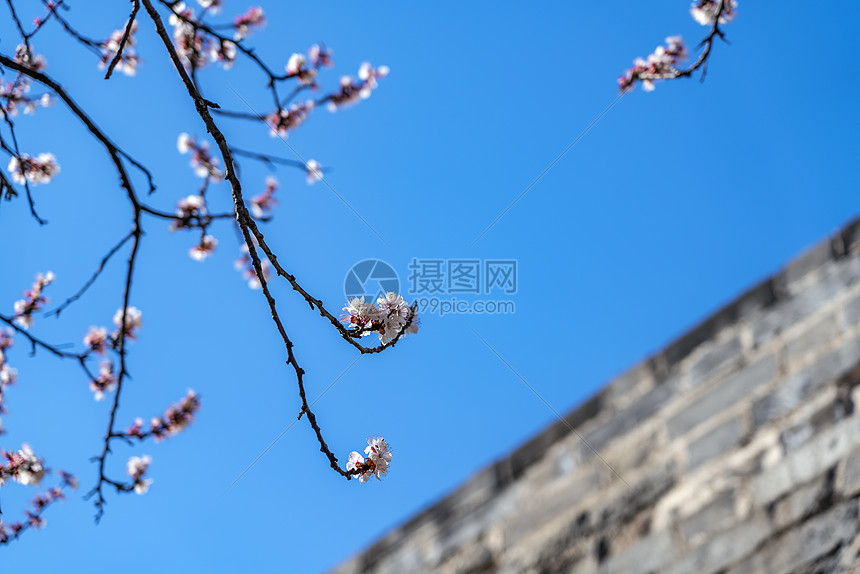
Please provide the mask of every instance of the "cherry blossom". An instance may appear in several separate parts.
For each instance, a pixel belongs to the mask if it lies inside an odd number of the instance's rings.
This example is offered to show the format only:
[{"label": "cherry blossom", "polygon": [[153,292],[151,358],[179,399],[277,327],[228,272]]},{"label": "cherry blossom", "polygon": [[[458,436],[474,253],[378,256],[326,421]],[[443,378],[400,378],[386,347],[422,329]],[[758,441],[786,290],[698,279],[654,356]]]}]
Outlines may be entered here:
[{"label": "cherry blossom", "polygon": [[212,254],[218,243],[217,239],[211,235],[204,235],[201,240],[200,243],[194,246],[188,251],[191,258],[197,261],[202,261]]},{"label": "cherry blossom", "polygon": [[341,321],[352,325],[358,328],[363,336],[371,335],[371,330],[380,325],[383,319],[380,309],[371,302],[365,302],[364,297],[359,298],[353,298],[343,309],[346,313],[341,316]]},{"label": "cherry blossom", "polygon": [[309,159],[306,164],[306,172],[307,170],[306,180],[309,185],[311,185],[323,179],[324,175],[323,174],[321,165],[315,159]]},{"label": "cherry blossom", "polygon": [[208,142],[197,143],[193,137],[186,133],[181,133],[177,140],[177,149],[182,155],[191,151],[191,157],[190,164],[196,176],[203,178],[221,179],[223,175],[218,168],[219,160],[210,154]]},{"label": "cherry blossom", "polygon": [[139,438],[143,436],[143,430],[142,432],[143,423],[143,419],[139,417],[135,419],[135,420],[132,426],[131,426],[125,431],[126,435],[131,436],[137,437]]},{"label": "cherry blossom", "polygon": [[293,53],[289,59],[285,69],[288,76],[297,78],[302,85],[312,85],[317,75],[317,69],[307,67],[308,62],[303,54]]},{"label": "cherry blossom", "polygon": [[27,330],[32,324],[32,313],[41,309],[43,305],[47,303],[48,299],[42,295],[44,288],[51,283],[52,283],[55,277],[53,272],[49,271],[46,274],[38,273],[35,281],[29,290],[24,292],[25,298],[14,302],[15,316],[14,320],[16,324]]},{"label": "cherry blossom", "polygon": [[36,71],[43,71],[47,66],[45,58],[41,55],[33,55],[31,48],[24,44],[19,44],[17,47],[13,58],[16,63]]},{"label": "cherry blossom", "polygon": [[[384,345],[394,338],[405,328],[406,333],[417,333],[419,328],[419,320],[415,312],[404,300],[401,296],[393,292],[389,292],[383,297],[378,298],[377,303],[384,321],[383,327],[380,333],[380,338]],[[405,326],[410,319],[412,319],[408,327]]]},{"label": "cherry blossom", "polygon": [[10,478],[25,486],[39,484],[45,475],[46,471],[43,465],[43,461],[36,456],[28,444],[24,443],[18,452],[8,452],[0,450],[0,483],[0,487],[4,483],[5,479]]},{"label": "cherry blossom", "polygon": [[277,205],[277,201],[274,197],[274,193],[278,188],[278,182],[276,178],[270,176],[265,179],[265,191],[253,197],[250,201],[250,209],[253,216],[257,218],[269,217],[273,208]]},{"label": "cherry blossom", "polygon": [[197,0],[198,4],[202,7],[209,12],[213,14],[218,14],[222,8],[222,4],[221,0]]},{"label": "cherry blossom", "polygon": [[209,46],[209,57],[214,62],[220,62],[225,70],[230,69],[234,63],[237,55],[237,48],[235,43],[225,39],[224,41],[214,42]]},{"label": "cherry blossom", "polygon": [[[140,64],[140,59],[135,49],[136,43],[135,34],[139,28],[136,19],[131,25],[128,36],[122,50],[122,55],[114,69],[119,71],[128,76],[135,76]],[[120,48],[121,41],[126,29],[122,29],[113,31],[109,39],[102,43],[102,52],[99,64],[99,68],[103,69],[112,62]]]},{"label": "cherry blossom", "polygon": [[722,12],[719,18],[719,24],[725,24],[731,21],[736,14],[737,0],[698,0],[692,4],[690,12],[693,18],[700,24],[704,26],[708,26],[713,25],[722,6]]},{"label": "cherry blossom", "polygon": [[283,108],[271,114],[265,118],[271,129],[270,135],[273,137],[278,135],[282,137],[287,137],[288,130],[295,129],[305,121],[314,107],[314,103],[311,99],[301,103],[292,105],[288,108]]},{"label": "cherry blossom", "polygon": [[205,200],[202,195],[189,195],[177,202],[176,219],[171,222],[170,227],[171,232],[181,229],[189,229],[191,226],[191,220],[195,218],[199,220],[207,215]]},{"label": "cherry blossom", "polygon": [[368,445],[365,449],[365,455],[367,455],[367,459],[355,451],[351,452],[346,467],[349,472],[356,474],[360,483],[366,482],[373,476],[380,480],[387,475],[392,458],[392,453],[390,447],[383,437],[375,437],[368,440]]},{"label": "cherry blossom", "polygon": [[[55,502],[64,500],[63,488],[77,489],[77,482],[76,477],[60,470],[61,481],[60,486],[51,487],[36,496],[31,502],[31,509],[25,512],[26,521],[22,522],[12,522],[7,525],[0,521],[0,544],[4,544],[19,537],[22,532],[28,528],[43,528],[47,522],[42,516],[46,508]],[[0,464],[0,480],[2,478],[5,465]]]},{"label": "cherry blossom", "polygon": [[144,494],[148,491],[149,487],[154,481],[150,478],[143,478],[151,463],[151,458],[148,454],[141,457],[133,456],[128,459],[126,467],[127,473],[133,480],[133,488],[134,492],[140,495]]},{"label": "cherry blossom", "polygon": [[94,394],[95,401],[101,401],[104,397],[105,392],[111,392],[116,386],[117,382],[117,378],[113,370],[113,363],[107,360],[103,360],[100,365],[99,376],[90,382],[90,389]]},{"label": "cherry blossom", "polygon": [[[10,328],[4,331],[0,331],[0,414],[4,414],[5,391],[6,387],[15,383],[17,379],[17,369],[8,365],[5,351],[13,345],[13,332]],[[0,419],[0,434],[3,433],[2,419]]]},{"label": "cherry blossom", "polygon": [[25,114],[33,114],[39,105],[43,107],[48,107],[52,105],[53,101],[48,93],[45,93],[40,96],[30,96],[29,93],[31,88],[30,83],[25,80],[20,78],[14,81],[4,83],[0,81],[0,101],[5,100],[5,104],[0,103],[0,108],[4,111],[11,117],[16,117],[19,113],[19,111],[22,107]]},{"label": "cherry blossom", "polygon": [[323,46],[315,44],[309,49],[309,58],[312,64],[315,68],[324,67],[332,67],[334,64],[332,58],[333,51]]},{"label": "cherry blossom", "polygon": [[339,108],[351,105],[362,99],[367,99],[378,84],[377,79],[387,76],[390,72],[389,66],[381,66],[377,68],[373,68],[369,63],[365,62],[360,67],[358,81],[349,76],[342,76],[340,83],[340,91],[329,96],[328,110],[335,111]]},{"label": "cherry blossom", "polygon": [[363,456],[356,451],[352,451],[349,455],[348,461],[346,465],[347,472],[354,472],[357,476],[360,483],[368,481],[373,474],[373,469],[366,462]]},{"label": "cherry blossom", "polygon": [[173,35],[176,51],[185,66],[192,68],[199,68],[206,65],[208,57],[211,57],[211,41],[207,36],[200,34],[192,23],[194,18],[191,9],[187,8],[184,2],[179,2],[171,8],[172,12],[169,18],[169,24],[173,26]]},{"label": "cherry blossom", "polygon": [[[125,318],[125,334],[128,339],[133,340],[136,338],[136,330],[142,327],[142,312],[136,307],[130,306],[126,309]],[[113,318],[114,323],[119,329],[122,325],[123,309],[121,307],[115,314]],[[119,339],[119,330],[111,335],[114,340]]]},{"label": "cherry blossom", "polygon": [[683,40],[680,36],[666,37],[666,46],[658,46],[646,61],[638,57],[634,62],[634,66],[621,76],[618,81],[621,91],[631,90],[636,81],[641,81],[643,91],[654,91],[654,80],[664,79],[677,76],[678,72],[676,66],[688,56]]},{"label": "cherry blossom", "polygon": [[174,435],[182,431],[190,425],[194,420],[194,416],[200,407],[200,401],[199,396],[193,390],[189,390],[186,395],[179,403],[169,406],[162,417],[153,417],[151,420],[151,432],[157,441],[162,440],[168,436]]},{"label": "cherry blossom", "polygon": [[99,328],[92,326],[84,337],[83,340],[84,344],[91,350],[102,355],[105,351],[107,340],[107,330],[104,326]]},{"label": "cherry blossom", "polygon": [[397,293],[389,292],[385,296],[378,298],[377,303],[365,302],[364,297],[351,299],[343,310],[347,312],[341,316],[341,321],[354,326],[355,336],[366,336],[375,331],[383,344],[387,344],[401,333],[417,333],[419,328],[419,320],[415,311]]},{"label": "cherry blossom", "polygon": [[234,23],[235,30],[234,37],[234,41],[241,41],[247,36],[252,28],[261,28],[265,23],[265,19],[263,9],[258,6],[250,7],[247,12],[235,18]]},{"label": "cherry blossom", "polygon": [[35,158],[27,154],[22,154],[19,156],[13,156],[10,160],[8,168],[13,180],[18,183],[23,184],[27,181],[33,185],[48,183],[59,173],[60,167],[54,155],[50,153],[41,153]]}]

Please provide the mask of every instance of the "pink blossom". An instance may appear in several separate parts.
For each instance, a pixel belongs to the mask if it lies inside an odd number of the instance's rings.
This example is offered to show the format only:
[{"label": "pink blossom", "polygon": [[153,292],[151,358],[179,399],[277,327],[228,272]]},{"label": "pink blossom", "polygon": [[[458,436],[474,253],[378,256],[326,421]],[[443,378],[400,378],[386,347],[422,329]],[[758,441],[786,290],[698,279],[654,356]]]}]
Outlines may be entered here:
[{"label": "pink blossom", "polygon": [[133,480],[133,487],[134,492],[140,495],[145,494],[148,490],[153,481],[151,478],[144,478],[152,459],[148,454],[141,457],[133,456],[128,459],[126,468],[129,475]]},{"label": "pink blossom", "polygon": [[99,376],[90,382],[90,389],[94,394],[95,401],[101,401],[104,397],[105,392],[111,392],[116,386],[117,382],[117,378],[113,371],[113,365],[111,361],[103,360],[100,365]]},{"label": "pink blossom", "polygon": [[35,71],[43,71],[47,66],[45,58],[41,55],[34,55],[28,47],[24,44],[19,44],[17,47],[13,58],[15,62],[23,66],[31,69]]},{"label": "pink blossom", "polygon": [[302,85],[312,85],[317,75],[317,69],[307,67],[308,62],[304,55],[295,53],[290,57],[286,66],[286,72],[288,77],[296,77]]},{"label": "pink blossom", "polygon": [[[203,219],[207,214],[206,205],[204,197],[200,195],[190,195],[180,200],[177,204],[176,217],[171,223],[170,228],[171,232],[181,229],[188,229],[192,227],[191,222],[192,219]],[[183,142],[182,138],[180,135],[179,148]]]},{"label": "pink blossom", "polygon": [[192,247],[189,252],[191,258],[197,261],[202,261],[212,254],[218,243],[217,239],[211,235],[205,235],[201,240],[199,244]]},{"label": "pink blossom", "polygon": [[177,140],[177,148],[179,152],[183,154],[191,152],[191,157],[190,164],[196,176],[203,178],[221,179],[223,175],[218,168],[219,160],[210,154],[208,142],[197,143],[193,137],[186,133],[181,133]]},{"label": "pink blossom", "polygon": [[719,18],[719,24],[725,24],[731,21],[736,14],[737,0],[698,0],[691,5],[690,14],[700,25],[707,26],[713,25],[722,5],[722,12]]},{"label": "pink blossom", "polygon": [[274,193],[278,188],[278,183],[276,178],[270,176],[266,178],[264,192],[253,197],[250,201],[250,207],[252,215],[257,218],[269,217],[273,208],[277,205],[277,201],[274,197]]},{"label": "pink blossom", "polygon": [[220,62],[225,70],[231,68],[235,61],[237,54],[237,48],[235,43],[228,40],[217,42],[213,42],[210,48],[210,59],[214,62]]},{"label": "pink blossom", "polygon": [[222,5],[221,0],[197,0],[198,4],[202,7],[207,11],[213,14],[217,14],[221,11]]},{"label": "pink blossom", "polygon": [[177,404],[172,405],[167,409],[162,417],[153,417],[151,421],[151,431],[157,440],[161,440],[168,436],[174,435],[182,431],[190,425],[194,420],[194,416],[200,407],[200,401],[199,396],[193,390],[189,390],[185,397]]},{"label": "pink blossom", "polygon": [[46,274],[38,273],[35,281],[29,290],[24,292],[25,298],[14,302],[15,315],[14,322],[26,330],[32,325],[32,314],[36,311],[40,310],[49,300],[42,295],[44,288],[53,282],[55,275],[49,270]]},{"label": "pink blossom", "polygon": [[181,2],[173,6],[169,21],[173,28],[174,43],[177,53],[185,66],[192,68],[200,68],[206,65],[207,57],[211,57],[211,41],[209,37],[199,33],[191,23],[195,20],[192,11]]},{"label": "pink blossom", "polygon": [[[136,43],[136,34],[138,27],[136,19],[132,24],[122,52],[122,56],[114,68],[128,76],[132,76],[136,75],[140,63],[140,59],[135,49]],[[109,39],[102,43],[102,52],[99,64],[99,68],[103,69],[112,62],[119,50],[122,39],[125,32],[125,27],[122,29],[113,31]]]},{"label": "pink blossom", "polygon": [[358,81],[349,76],[342,76],[340,83],[340,91],[330,95],[328,98],[329,103],[328,107],[330,111],[334,111],[339,108],[351,105],[362,99],[367,99],[378,84],[377,80],[388,75],[391,72],[387,66],[381,66],[377,68],[373,68],[369,63],[365,62],[361,66],[359,70],[359,77]]},{"label": "pink blossom", "polygon": [[43,465],[43,461],[35,455],[29,445],[24,443],[18,452],[12,452],[0,451],[0,485],[1,487],[6,478],[10,478],[23,485],[32,485],[40,483],[46,474],[46,470]]},{"label": "pink blossom", "polygon": [[321,165],[315,159],[311,159],[307,161],[305,168],[307,172],[306,179],[308,185],[311,185],[323,179],[323,174]]},{"label": "pink blossom", "polygon": [[234,23],[235,31],[233,40],[240,41],[246,37],[252,28],[257,28],[262,27],[265,23],[265,19],[263,9],[258,6],[250,7],[247,12],[235,18]]},{"label": "pink blossom", "polygon": [[23,185],[27,180],[33,185],[51,182],[49,181],[60,172],[60,167],[54,155],[50,153],[41,153],[35,158],[27,154],[22,154],[19,156],[12,156],[7,169],[11,174],[13,181]]},{"label": "pink blossom", "polygon": [[104,327],[97,328],[92,326],[83,339],[84,344],[90,349],[98,353],[104,354],[107,340],[107,329]]},{"label": "pink blossom", "polygon": [[392,458],[392,452],[389,446],[383,437],[375,437],[368,440],[368,445],[365,449],[366,460],[362,455],[355,451],[351,452],[346,467],[348,471],[356,474],[360,483],[367,482],[372,476],[376,476],[378,480],[387,475]]},{"label": "pink blossom", "polygon": [[287,137],[287,132],[292,129],[296,128],[304,122],[314,107],[314,103],[311,99],[302,103],[291,105],[289,109],[283,108],[271,114],[265,118],[271,129],[271,137],[278,135],[282,137]]},{"label": "pink blossom", "polygon": [[[125,311],[125,334],[128,339],[133,340],[136,338],[136,330],[142,327],[142,313],[137,307],[129,306]],[[114,315],[113,320],[114,324],[119,328],[122,326],[123,316],[123,308],[120,308]],[[112,334],[113,340],[118,340],[119,336],[119,330]]]},{"label": "pink blossom", "polygon": [[309,58],[313,67],[317,68],[322,67],[332,67],[334,63],[331,57],[333,53],[333,51],[323,46],[315,44],[309,50]]},{"label": "pink blossom", "polygon": [[654,81],[657,80],[676,77],[678,73],[676,66],[688,56],[683,40],[679,35],[666,38],[666,46],[658,46],[646,61],[638,57],[634,62],[634,66],[618,79],[618,83],[622,92],[632,89],[636,81],[641,81],[643,91],[654,91]]}]

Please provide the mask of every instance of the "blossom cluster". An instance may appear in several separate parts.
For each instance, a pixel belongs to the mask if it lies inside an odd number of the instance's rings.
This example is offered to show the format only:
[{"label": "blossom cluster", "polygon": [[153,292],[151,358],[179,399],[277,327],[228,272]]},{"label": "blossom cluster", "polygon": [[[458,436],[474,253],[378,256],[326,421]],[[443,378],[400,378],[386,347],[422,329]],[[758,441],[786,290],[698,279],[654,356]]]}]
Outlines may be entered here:
[{"label": "blossom cluster", "polygon": [[621,92],[631,90],[636,81],[641,81],[643,91],[654,91],[654,80],[676,77],[677,73],[676,66],[688,56],[683,40],[679,35],[666,38],[666,46],[658,46],[652,54],[645,60],[638,58],[634,60],[634,66],[618,79]]},{"label": "blossom cluster", "polygon": [[[118,347],[123,323],[123,308],[119,308],[113,317],[113,321],[117,328],[109,336],[106,327],[99,327],[91,326],[88,332],[83,336],[83,342],[89,352],[93,352],[104,355],[108,346],[115,349]],[[116,387],[118,380],[113,363],[109,360],[103,358],[100,363],[99,374],[90,381],[90,389],[94,394],[95,401],[101,401],[104,397],[105,393],[113,391]],[[130,306],[125,309],[125,336],[130,340],[136,339],[138,329],[142,328],[142,312],[136,307]]]},{"label": "blossom cluster", "polygon": [[[29,96],[31,86],[29,78],[19,74],[16,80],[4,83],[0,82],[0,107],[9,117],[16,117],[22,107],[25,114],[31,114],[35,112],[38,106],[47,107],[52,105],[53,101],[49,94],[45,93],[39,96]],[[38,72],[43,71],[47,66],[45,58],[40,55],[34,55],[30,47],[24,44],[19,44],[12,59],[20,65]]]},{"label": "blossom cluster", "polygon": [[[114,69],[120,71],[128,76],[132,76],[136,75],[140,63],[140,59],[135,49],[136,43],[135,35],[138,28],[136,20],[131,23],[128,36],[122,51],[122,55]],[[114,30],[108,40],[101,43],[102,51],[99,63],[99,68],[103,69],[111,63],[119,51],[125,28],[118,30]]]},{"label": "blossom cluster", "polygon": [[[137,330],[142,327],[142,313],[137,307],[129,306],[130,307],[118,309],[113,318],[113,323],[119,328],[110,336],[116,345],[119,339],[121,330],[123,330],[126,337],[131,340],[136,340]],[[123,327],[123,316],[125,313],[124,330]]]},{"label": "blossom cluster", "polygon": [[199,243],[190,248],[189,253],[191,258],[197,261],[202,261],[212,254],[217,246],[218,241],[213,235],[203,235]]},{"label": "blossom cluster", "polygon": [[731,21],[735,17],[737,5],[737,0],[698,0],[692,4],[690,12],[693,18],[700,24],[704,26],[709,26],[715,23],[719,13],[719,24],[725,24]]},{"label": "blossom cluster", "polygon": [[402,331],[413,334],[418,332],[420,323],[416,310],[409,306],[401,296],[393,292],[389,292],[378,298],[376,304],[372,302],[365,302],[364,297],[351,299],[343,310],[347,312],[341,316],[341,321],[355,327],[354,334],[361,336],[366,336],[376,331],[383,345],[397,337]]},{"label": "blossom cluster", "polygon": [[43,71],[47,67],[47,63],[44,57],[38,54],[33,55],[31,48],[25,44],[19,44],[16,49],[13,59],[16,63],[35,71],[39,72]]},{"label": "blossom cluster", "polygon": [[181,133],[177,140],[177,149],[182,155],[191,152],[191,157],[190,164],[196,176],[203,178],[219,179],[224,177],[218,167],[219,161],[209,153],[209,142],[205,142],[198,143],[193,137],[186,133]]},{"label": "blossom cluster", "polygon": [[339,108],[346,107],[360,100],[369,98],[372,92],[378,85],[377,79],[387,76],[390,72],[389,66],[380,66],[376,69],[367,62],[363,62],[360,67],[357,80],[347,75],[341,77],[339,91],[333,94],[328,97],[328,109],[333,112]]},{"label": "blossom cluster", "polygon": [[194,14],[182,1],[171,8],[172,12],[169,18],[169,22],[173,27],[173,37],[177,53],[186,66],[192,68],[204,67],[212,57],[213,44],[210,38],[199,33],[197,28],[194,24]]},{"label": "blossom cluster", "polygon": [[132,478],[133,482],[132,487],[135,493],[141,495],[146,493],[154,480],[150,478],[143,478],[151,462],[151,458],[148,454],[141,457],[133,456],[128,459],[126,467],[127,472]]},{"label": "blossom cluster", "polygon": [[252,29],[262,27],[265,23],[265,16],[262,8],[258,6],[252,6],[245,13],[238,16],[234,20],[233,25],[235,29],[234,36],[234,41],[240,41],[247,37],[247,36]]},{"label": "blossom cluster", "polygon": [[173,37],[177,52],[185,65],[191,68],[202,68],[209,62],[220,62],[226,70],[235,62],[237,52],[236,43],[244,39],[252,28],[259,28],[266,21],[261,7],[251,7],[247,12],[236,17],[232,25],[234,30],[233,41],[213,35],[200,28],[199,21],[206,12],[215,13],[220,12],[221,4],[220,0],[197,0],[203,10],[197,18],[192,11],[183,1],[172,6],[169,22],[173,27]]},{"label": "blossom cluster", "polygon": [[[12,333],[11,329],[4,331],[0,331],[0,415],[5,414],[5,390],[8,385],[14,384],[17,379],[17,369],[9,366],[6,357],[6,350],[13,345]],[[2,418],[0,418],[0,435],[3,431]]]},{"label": "blossom cluster", "polygon": [[[626,71],[618,80],[619,87],[622,93],[631,90],[637,81],[641,81],[643,91],[654,91],[654,80],[669,79],[688,74],[704,63],[701,58],[691,69],[680,73],[676,66],[688,56],[681,36],[666,37],[666,46],[660,46],[646,59],[638,58],[634,59],[634,66]],[[717,26],[728,23],[735,17],[737,5],[737,0],[696,0],[691,4],[690,15],[701,25],[715,27],[706,41],[710,45],[714,35],[722,37],[722,33]]]},{"label": "blossom cluster", "polygon": [[147,432],[143,430],[144,422],[142,418],[136,418],[133,424],[125,431],[124,435],[129,438],[143,439],[152,436],[157,442],[174,435],[186,429],[194,420],[195,414],[200,410],[200,397],[193,390],[189,390],[187,394],[177,403],[169,406],[161,417],[151,417],[150,428]]},{"label": "blossom cluster", "polygon": [[375,437],[368,440],[368,445],[364,451],[367,458],[355,451],[351,452],[346,466],[347,470],[351,473],[357,475],[360,483],[366,482],[375,475],[378,480],[387,475],[392,458],[392,450],[383,437]]},{"label": "blossom cluster", "polygon": [[16,452],[0,450],[0,487],[9,478],[25,486],[39,484],[44,477],[46,472],[42,459],[38,458],[34,453],[28,444],[25,443],[20,450]]},{"label": "blossom cluster", "polygon": [[99,376],[90,382],[90,389],[94,394],[95,401],[101,401],[104,397],[105,392],[112,392],[116,386],[118,380],[114,372],[113,362],[104,359],[100,364]]},{"label": "blossom cluster", "polygon": [[26,181],[33,185],[48,183],[59,173],[60,167],[54,155],[50,153],[40,153],[38,156],[34,157],[22,152],[19,156],[12,156],[7,168],[12,177],[13,181],[23,185]]},{"label": "blossom cluster", "polygon": [[24,292],[25,298],[17,301],[14,304],[15,315],[14,322],[23,329],[28,329],[32,324],[32,313],[39,310],[49,301],[42,293],[45,287],[51,283],[55,277],[53,272],[49,271],[46,274],[38,273],[35,281],[29,290]]},{"label": "blossom cluster", "polygon": [[[119,308],[113,318],[113,322],[118,328],[108,336],[106,327],[99,327],[91,326],[89,330],[82,339],[88,350],[104,355],[109,342],[111,347],[115,347],[118,343],[120,335],[120,328],[122,324],[123,308]],[[130,306],[126,309],[125,336],[132,340],[136,339],[136,331],[142,327],[142,312],[136,307]]]},{"label": "blossom cluster", "polygon": [[192,220],[196,219],[199,222],[207,216],[207,212],[205,200],[202,195],[190,195],[177,201],[176,218],[171,223],[169,228],[171,232],[183,229],[189,229],[193,227]]},{"label": "blossom cluster", "polygon": [[9,117],[15,117],[19,114],[19,110],[23,108],[24,114],[34,114],[38,106],[47,107],[52,106],[53,100],[47,92],[39,96],[30,96],[29,94],[31,87],[30,83],[24,78],[18,78],[17,80],[8,82],[0,82],[0,107]]},{"label": "blossom cluster", "polygon": [[308,56],[298,53],[293,53],[289,59],[285,69],[288,77],[293,77],[297,79],[301,85],[316,88],[315,79],[318,73],[319,67],[330,67],[334,65],[332,58],[333,52],[325,47],[315,43],[309,50]]},{"label": "blossom cluster", "polygon": [[253,197],[250,201],[250,208],[252,215],[256,218],[270,217],[273,209],[278,203],[274,196],[275,191],[279,188],[277,178],[270,176],[265,179],[265,190],[261,193]]},{"label": "blossom cluster", "polygon": [[287,137],[288,131],[299,127],[307,118],[310,113],[314,108],[315,104],[313,100],[309,100],[299,103],[293,104],[288,108],[282,108],[270,114],[266,117],[266,121],[269,125],[271,129],[270,134],[273,137],[278,136]]},{"label": "blossom cluster", "polygon": [[323,174],[322,167],[317,161],[313,159],[309,159],[305,164],[306,170],[306,180],[307,184],[311,185],[323,179],[324,175]]},{"label": "blossom cluster", "polygon": [[61,484],[57,487],[52,487],[39,494],[31,502],[32,508],[26,511],[26,522],[13,522],[7,525],[0,519],[0,544],[4,544],[19,537],[22,532],[28,528],[42,528],[47,524],[42,515],[45,509],[53,503],[65,499],[63,488],[77,489],[77,479],[73,476],[60,470]]}]

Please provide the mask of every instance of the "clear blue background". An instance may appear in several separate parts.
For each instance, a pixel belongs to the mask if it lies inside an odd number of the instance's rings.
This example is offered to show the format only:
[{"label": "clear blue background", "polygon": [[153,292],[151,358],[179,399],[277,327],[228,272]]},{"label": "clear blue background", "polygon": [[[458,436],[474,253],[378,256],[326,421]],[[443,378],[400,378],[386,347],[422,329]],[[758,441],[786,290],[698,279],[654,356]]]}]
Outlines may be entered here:
[{"label": "clear blue background", "polygon": [[[11,450],[26,441],[54,467],[73,471],[82,482],[79,492],[47,513],[48,527],[2,549],[4,570],[37,566],[43,571],[148,572],[166,567],[193,572],[320,572],[332,567],[437,499],[553,421],[555,416],[474,336],[475,329],[561,413],[574,407],[614,377],[655,351],[851,218],[860,210],[857,177],[860,78],[855,52],[858,3],[741,3],[737,20],[726,28],[732,45],[717,44],[706,83],[690,80],[658,84],[655,93],[630,93],[475,245],[470,244],[616,96],[616,79],[636,56],[646,56],[668,35],[681,34],[693,44],[705,34],[680,3],[530,3],[337,4],[267,3],[270,24],[250,40],[274,68],[319,40],[334,48],[337,67],[322,74],[323,86],[334,88],[341,73],[354,73],[364,59],[392,69],[370,100],[335,114],[319,109],[288,141],[303,154],[333,168],[326,179],[391,244],[387,247],[323,185],[308,187],[300,171],[281,170],[277,217],[263,229],[288,269],[333,311],[343,306],[342,278],[354,262],[375,256],[392,263],[405,278],[410,258],[517,258],[520,273],[515,316],[424,316],[421,332],[382,356],[363,356],[315,407],[326,438],[342,462],[371,435],[384,434],[396,452],[391,473],[383,483],[347,482],[330,470],[306,421],[298,424],[227,493],[225,489],[299,413],[296,384],[261,294],[249,289],[232,267],[239,245],[228,222],[215,227],[219,251],[202,265],[187,258],[193,235],[167,232],[166,223],[148,218],[131,302],[144,312],[144,327],[129,356],[132,379],[124,390],[119,419],[125,427],[138,415],[148,420],[193,387],[204,398],[198,421],[184,433],[160,444],[118,445],[109,466],[121,478],[128,455],[151,454],[154,485],[146,497],[110,495],[105,519],[95,527],[92,505],[79,499],[94,483],[95,468],[87,459],[100,451],[109,401],[96,404],[77,366],[39,352],[33,360],[21,336],[8,354],[21,379],[9,392],[1,446]],[[0,305],[6,314],[39,270],[58,274],[48,293],[58,302],[78,289],[110,246],[130,227],[130,211],[105,153],[60,104],[17,123],[23,150],[56,153],[63,170],[52,184],[34,188],[39,210],[51,223],[42,229],[30,218],[23,198],[0,205]],[[201,136],[204,130],[144,16],[138,37],[144,63],[137,77],[103,81],[94,56],[51,27],[34,41],[57,77],[117,142],[156,172],[159,191],[147,201],[167,211],[199,185],[174,143],[181,130]],[[311,394],[314,398],[356,360],[356,352],[284,285],[274,290]],[[125,251],[87,295],[58,319],[38,317],[32,332],[49,340],[77,344],[89,326],[108,324],[121,301]],[[208,70],[201,75],[206,96],[231,109],[245,109],[225,82],[266,112],[269,101],[261,76],[244,61],[231,71]],[[129,7],[73,2],[68,17],[89,35],[101,39],[124,24]],[[290,157],[290,151],[258,124],[218,119],[235,145]],[[1,490],[4,517],[12,519],[32,490],[11,484]],[[242,176],[247,196],[262,191],[266,169],[244,160]],[[223,183],[209,193],[215,207],[230,208],[229,188]],[[0,50],[9,55],[17,43],[4,14]],[[223,19],[246,9],[246,3],[228,0]]]}]

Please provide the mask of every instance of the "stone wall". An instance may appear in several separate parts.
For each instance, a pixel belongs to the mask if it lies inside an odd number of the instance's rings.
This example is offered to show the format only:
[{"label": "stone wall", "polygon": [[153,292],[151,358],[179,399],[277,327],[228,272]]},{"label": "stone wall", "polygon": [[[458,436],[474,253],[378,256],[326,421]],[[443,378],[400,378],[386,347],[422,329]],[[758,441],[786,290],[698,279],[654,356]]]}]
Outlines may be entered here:
[{"label": "stone wall", "polygon": [[336,573],[483,572],[598,573],[767,573],[860,572],[860,414],[855,410],[860,388],[860,219],[793,262],[779,274],[757,286],[657,354],[609,384],[604,390],[506,457],[476,475],[450,495],[339,567]]}]

